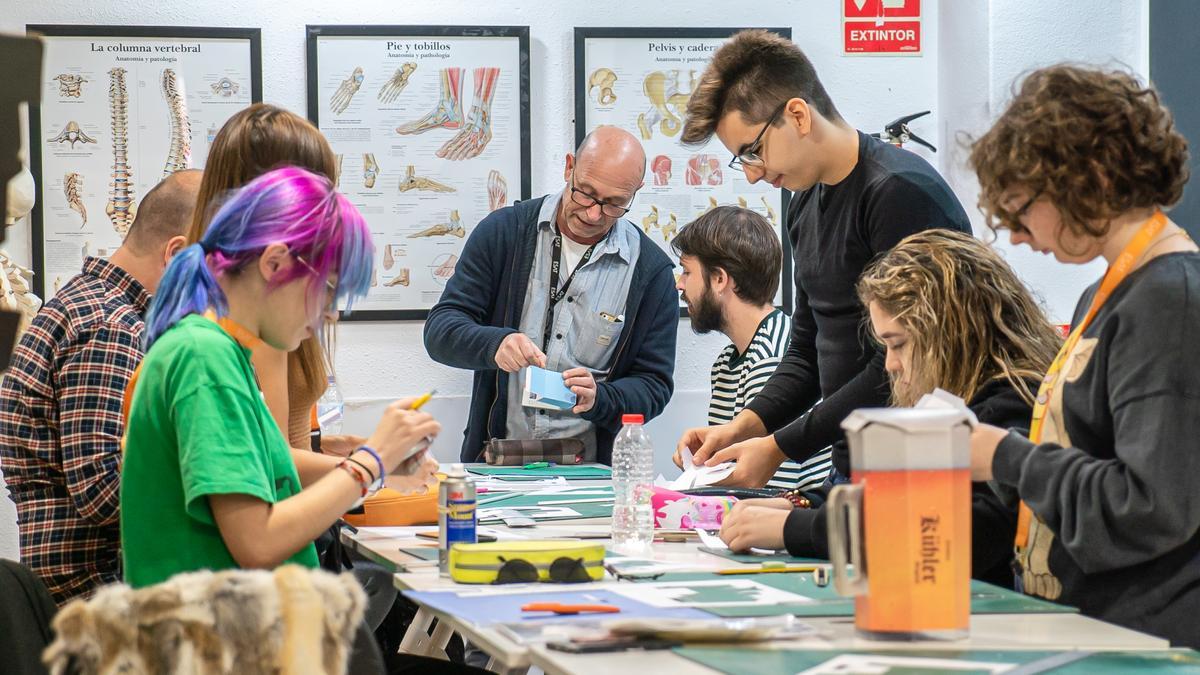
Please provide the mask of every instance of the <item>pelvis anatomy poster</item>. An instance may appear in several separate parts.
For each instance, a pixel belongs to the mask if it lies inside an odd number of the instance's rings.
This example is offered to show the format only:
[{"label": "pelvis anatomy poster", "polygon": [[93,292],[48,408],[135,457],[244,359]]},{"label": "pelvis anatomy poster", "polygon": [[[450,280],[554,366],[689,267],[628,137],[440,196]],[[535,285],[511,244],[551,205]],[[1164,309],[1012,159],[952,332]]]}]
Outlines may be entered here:
[{"label": "pelvis anatomy poster", "polygon": [[465,241],[478,222],[493,211],[530,195],[528,27],[396,26],[308,26],[308,115],[327,137],[339,159],[339,188],[361,211],[372,230],[377,255],[372,289],[346,319],[423,319],[451,277]]},{"label": "pelvis anatomy poster", "polygon": [[[742,173],[727,166],[732,156],[714,136],[704,147],[686,147],[680,142],[687,104],[714,52],[740,28],[587,28],[575,28],[575,93],[577,142],[598,125],[614,125],[628,130],[641,138],[648,161],[645,183],[627,217],[677,261],[669,244],[681,227],[717,205],[737,205],[757,212],[782,229],[785,204],[783,192],[766,183],[750,184]],[[781,283],[775,304],[790,307],[791,283]],[[790,256],[784,255],[783,280],[790,280]],[[790,28],[768,29],[790,38]]]},{"label": "pelvis anatomy poster", "polygon": [[32,163],[39,190],[33,221],[34,287],[43,298],[53,295],[62,283],[80,272],[85,256],[109,257],[126,237],[141,199],[166,176],[183,169],[204,167],[210,144],[226,119],[261,98],[260,33],[259,29],[56,26],[29,26],[29,31],[45,36],[42,105],[31,114]]}]

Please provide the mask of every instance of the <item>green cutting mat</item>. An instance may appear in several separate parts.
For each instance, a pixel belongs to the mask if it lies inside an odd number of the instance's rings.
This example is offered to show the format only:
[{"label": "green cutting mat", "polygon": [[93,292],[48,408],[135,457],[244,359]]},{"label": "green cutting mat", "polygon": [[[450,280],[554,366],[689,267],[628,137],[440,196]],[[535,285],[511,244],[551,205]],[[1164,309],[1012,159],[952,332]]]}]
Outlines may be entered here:
[{"label": "green cutting mat", "polygon": [[[612,488],[607,486],[597,486],[578,491],[586,494],[578,494],[566,493],[537,495],[519,492],[505,493],[486,493],[477,497],[478,508],[491,508],[521,506],[535,506],[542,502],[570,502],[587,499],[587,500],[607,498],[613,498]],[[598,505],[597,501],[578,504],[563,504],[571,508]],[[611,516],[611,502],[606,504]]]},{"label": "green cutting mat", "polygon": [[438,559],[439,549],[435,546],[430,547],[418,547],[400,548],[399,551],[406,554],[422,560],[431,561],[435,561]]},{"label": "green cutting mat", "polygon": [[493,477],[502,480],[516,480],[562,476],[568,480],[585,479],[611,479],[611,468],[600,465],[560,465],[559,466],[531,469],[526,469],[520,466],[468,466],[467,471],[473,474]]},{"label": "green cutting mat", "polygon": [[[707,607],[703,610],[722,617],[747,617],[770,616],[787,613],[799,616],[854,616],[854,600],[838,595],[832,585],[820,587],[813,582],[812,575],[807,573],[768,573],[757,575],[745,575],[732,578],[751,579],[769,586],[812,598],[815,602],[799,604],[756,605],[752,604],[726,607]],[[1078,609],[1045,601],[979,581],[971,580],[971,613],[978,614],[1019,613],[1076,613]],[[678,581],[695,581],[731,578],[711,573],[670,573],[659,578],[657,582]]]},{"label": "green cutting mat", "polygon": [[[732,675],[789,675],[817,667],[841,655],[898,658],[896,665],[882,669],[871,669],[871,673],[882,675],[915,675],[919,673],[952,673],[956,675],[986,675],[989,671],[984,664],[1008,663],[1023,666],[1022,673],[1054,673],[1058,675],[1093,675],[1139,673],[1147,672],[1176,674],[1200,672],[1200,653],[1184,649],[1153,651],[1119,652],[992,651],[976,650],[875,650],[833,651],[829,650],[757,649],[713,647],[683,647],[672,650],[678,654],[707,667]],[[906,664],[901,660],[914,658],[968,661],[981,664],[979,670],[933,667],[929,664]],[[857,671],[850,669],[838,669],[840,675],[852,675]]]}]

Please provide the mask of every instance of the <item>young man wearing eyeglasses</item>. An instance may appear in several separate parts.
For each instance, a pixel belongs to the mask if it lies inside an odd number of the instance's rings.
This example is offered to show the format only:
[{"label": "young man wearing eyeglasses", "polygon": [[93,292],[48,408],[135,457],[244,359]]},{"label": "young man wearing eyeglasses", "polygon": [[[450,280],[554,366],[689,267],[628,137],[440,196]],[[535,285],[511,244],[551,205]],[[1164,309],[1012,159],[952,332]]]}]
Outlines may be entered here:
[{"label": "young man wearing eyeglasses", "polygon": [[[644,178],[646,159],[639,140],[616,127],[601,127],[589,134],[575,154],[566,155],[563,191],[492,212],[471,232],[452,276],[425,324],[425,348],[435,361],[475,372],[470,412],[461,453],[462,461],[480,461],[486,441],[493,438],[528,439],[579,438],[584,442],[586,460],[608,463],[622,413],[643,414],[648,420],[662,412],[672,393],[678,306],[670,258],[625,217]],[[578,397],[573,409],[561,411],[525,406],[523,368],[537,366],[563,374],[564,383]]]},{"label": "young man wearing eyeglasses", "polygon": [[[812,63],[794,43],[764,30],[740,32],[716,52],[690,100],[681,140],[686,144],[704,144],[715,134],[733,156],[729,166],[743,171],[750,184],[761,181],[795,192],[788,212],[788,231],[793,247],[796,294],[791,344],[771,379],[753,401],[728,424],[687,430],[677,445],[676,463],[684,447],[693,450],[697,462],[737,461],[737,468],[726,483],[756,488],[766,483],[785,460],[807,462],[844,437],[839,423],[856,408],[887,405],[888,385],[883,354],[862,331],[866,314],[855,292],[856,281],[867,264],[907,235],[933,227],[971,232],[967,215],[945,181],[924,159],[860,132],[841,117],[818,78]],[[845,458],[833,458],[838,473],[848,472]]]}]

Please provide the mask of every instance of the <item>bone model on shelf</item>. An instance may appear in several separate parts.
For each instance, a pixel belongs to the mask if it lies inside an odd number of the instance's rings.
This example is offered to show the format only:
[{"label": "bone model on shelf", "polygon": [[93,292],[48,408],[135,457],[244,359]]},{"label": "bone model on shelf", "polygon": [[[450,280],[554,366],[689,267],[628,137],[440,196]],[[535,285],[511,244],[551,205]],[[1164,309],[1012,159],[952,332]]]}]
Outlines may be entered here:
[{"label": "bone model on shelf", "polygon": [[494,211],[507,205],[507,183],[503,175],[497,170],[493,169],[489,171],[487,180],[489,207],[489,212]]},{"label": "bone model on shelf", "polygon": [[168,108],[170,127],[170,136],[169,149],[163,172],[164,179],[173,173],[190,167],[190,149],[191,131],[186,104],[186,97],[183,79],[171,68],[165,68],[162,73],[161,81],[162,93]]},{"label": "bone model on shelf", "polygon": [[53,79],[59,83],[59,94],[64,97],[79,98],[82,94],[82,84],[90,81],[77,74],[62,73],[57,76]]},{"label": "bone model on shelf", "polygon": [[410,77],[417,67],[417,64],[412,62],[404,62],[385,83],[378,93],[377,96],[378,101],[386,105],[394,102],[408,84]]},{"label": "bone model on shelf", "polygon": [[114,229],[122,239],[126,236],[136,214],[136,204],[131,170],[128,161],[128,141],[127,118],[128,97],[125,78],[127,70],[116,66],[109,71],[110,79],[109,94],[112,131],[113,154],[112,181],[106,211]]},{"label": "bone model on shelf", "polygon": [[25,331],[43,303],[31,290],[32,271],[12,261],[7,251],[0,249],[0,307],[7,310],[19,312],[21,316],[18,331],[18,336]]},{"label": "bone model on shelf", "polygon": [[456,192],[455,188],[422,176],[417,176],[415,170],[415,165],[407,165],[405,176],[399,180],[399,192],[405,192],[413,190],[445,193]]},{"label": "bone model on shelf", "polygon": [[78,123],[73,121],[68,121],[60,133],[55,137],[48,139],[48,142],[55,143],[69,143],[72,149],[75,147],[75,143],[93,144],[97,141],[83,132]]},{"label": "bone model on shelf", "polygon": [[355,94],[358,92],[364,80],[364,70],[360,67],[356,67],[351,74],[344,80],[340,84],[330,100],[330,110],[335,114],[339,115],[346,110]]},{"label": "bone model on shelf", "polygon": [[81,197],[82,185],[82,177],[79,173],[71,172],[64,175],[64,194],[67,200],[69,207],[80,215],[82,220],[81,227],[87,224],[87,213]]}]

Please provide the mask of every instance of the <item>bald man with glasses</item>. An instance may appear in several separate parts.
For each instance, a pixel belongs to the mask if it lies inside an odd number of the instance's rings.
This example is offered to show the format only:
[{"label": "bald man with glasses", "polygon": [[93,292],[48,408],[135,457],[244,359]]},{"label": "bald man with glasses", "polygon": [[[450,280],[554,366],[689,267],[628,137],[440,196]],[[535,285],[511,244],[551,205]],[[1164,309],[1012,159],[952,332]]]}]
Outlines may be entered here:
[{"label": "bald man with glasses", "polygon": [[[642,414],[648,420],[661,413],[671,396],[679,309],[671,259],[637,227],[625,218],[643,182],[646,166],[645,152],[636,137],[616,127],[600,127],[588,135],[575,153],[566,155],[562,191],[500,209],[487,216],[470,234],[454,272],[425,325],[424,338],[427,351],[436,362],[474,371],[472,400],[460,458],[467,462],[481,461],[485,443],[492,438],[527,439],[578,438],[584,443],[586,461],[611,462],[612,442],[621,425],[621,414]],[[524,369],[534,365],[563,375],[564,384],[577,396],[574,408],[559,411],[525,405]]]}]

